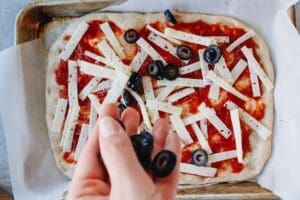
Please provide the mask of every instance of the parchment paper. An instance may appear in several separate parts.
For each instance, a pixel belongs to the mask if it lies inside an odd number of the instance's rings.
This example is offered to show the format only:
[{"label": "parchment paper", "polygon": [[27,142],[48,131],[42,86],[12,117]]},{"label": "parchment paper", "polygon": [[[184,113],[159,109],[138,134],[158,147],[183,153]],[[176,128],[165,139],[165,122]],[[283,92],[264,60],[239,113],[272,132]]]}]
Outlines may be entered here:
[{"label": "parchment paper", "polygon": [[[300,199],[300,185],[298,169],[300,165],[300,116],[300,71],[300,36],[287,16],[287,9],[298,0],[205,0],[172,0],[166,0],[162,1],[156,0],[149,1],[145,0],[132,0],[119,6],[115,6],[105,9],[113,11],[138,11],[143,12],[162,11],[168,8],[175,10],[207,13],[231,16],[240,19],[263,35],[270,48],[276,72],[275,105],[275,122],[273,138],[273,151],[272,156],[263,172],[257,179],[259,183],[268,188],[284,199]],[[45,70],[43,44],[40,39],[8,49],[0,53],[0,110],[6,138],[12,185],[15,199],[59,199],[69,184],[67,180],[56,167],[49,142],[44,118],[45,106],[44,88],[45,84]]]}]

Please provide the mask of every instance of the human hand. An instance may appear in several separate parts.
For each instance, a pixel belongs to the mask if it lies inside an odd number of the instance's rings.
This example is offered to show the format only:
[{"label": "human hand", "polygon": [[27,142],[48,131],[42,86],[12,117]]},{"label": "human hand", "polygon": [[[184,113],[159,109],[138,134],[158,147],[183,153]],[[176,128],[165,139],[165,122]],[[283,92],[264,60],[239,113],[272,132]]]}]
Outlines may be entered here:
[{"label": "human hand", "polygon": [[[143,200],[174,199],[176,194],[176,189],[179,173],[180,151],[180,143],[177,135],[169,131],[169,125],[165,120],[161,119],[156,122],[153,129],[154,146],[152,155],[152,159],[161,149],[167,149],[175,153],[177,157],[177,163],[175,168],[169,176],[164,178],[156,178],[144,170],[137,159],[132,145],[129,136],[136,134],[140,120],[139,112],[132,108],[128,108],[122,113],[121,120],[125,124],[126,132],[116,119],[119,119],[119,110],[117,106],[112,104],[103,107],[102,112],[96,125],[82,152],[72,179],[67,199],[71,200],[80,199],[86,199],[139,200]],[[104,163],[99,162],[98,156],[100,152]]]}]

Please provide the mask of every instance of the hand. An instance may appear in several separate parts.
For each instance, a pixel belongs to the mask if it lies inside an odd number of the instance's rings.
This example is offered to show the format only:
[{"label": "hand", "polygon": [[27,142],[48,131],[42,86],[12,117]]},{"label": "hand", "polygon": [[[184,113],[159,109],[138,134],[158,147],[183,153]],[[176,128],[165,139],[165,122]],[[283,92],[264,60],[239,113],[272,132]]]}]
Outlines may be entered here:
[{"label": "hand", "polygon": [[[72,179],[71,185],[69,190],[68,199],[72,200],[77,199],[86,199],[141,200],[175,199],[177,185],[179,173],[180,151],[180,143],[177,135],[169,131],[169,125],[165,120],[161,119],[156,122],[153,129],[154,145],[152,159],[161,149],[167,149],[175,153],[177,157],[177,163],[173,172],[166,178],[153,178],[150,173],[146,173],[138,161],[131,143],[129,136],[137,133],[138,126],[140,121],[140,115],[134,108],[128,108],[122,113],[121,120],[125,124],[126,132],[116,120],[119,116],[119,110],[117,106],[112,104],[103,107],[102,112],[96,125],[82,152]],[[102,164],[96,156],[101,153],[104,164]]]}]

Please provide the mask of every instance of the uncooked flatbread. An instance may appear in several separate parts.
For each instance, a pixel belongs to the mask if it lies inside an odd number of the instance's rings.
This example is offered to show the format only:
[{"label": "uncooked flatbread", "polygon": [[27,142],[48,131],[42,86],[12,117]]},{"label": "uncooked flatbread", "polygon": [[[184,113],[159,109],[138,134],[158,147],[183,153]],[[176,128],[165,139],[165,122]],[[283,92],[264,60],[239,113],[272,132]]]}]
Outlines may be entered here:
[{"label": "uncooked flatbread", "polygon": [[[153,23],[157,21],[163,22],[167,21],[162,13],[155,14],[125,13],[101,13],[86,16],[71,23],[62,35],[55,42],[49,52],[46,91],[46,119],[49,131],[49,137],[53,150],[58,168],[68,177],[72,177],[75,165],[66,163],[63,159],[63,154],[60,145],[61,133],[55,133],[50,131],[51,124],[54,117],[55,109],[59,94],[60,87],[55,81],[55,74],[54,72],[60,61],[59,56],[60,52],[66,44],[66,42],[63,38],[68,35],[72,35],[72,33],[81,20],[89,21],[96,20],[110,21],[113,22],[122,29],[125,30],[132,28],[139,30],[143,28],[146,24]],[[244,159],[245,163],[244,169],[239,173],[233,173],[229,170],[220,172],[217,177],[209,178],[186,174],[180,174],[180,184],[205,184],[221,182],[241,181],[251,179],[260,173],[262,170],[271,153],[271,146],[272,136],[265,140],[260,139],[256,134],[251,134],[250,139],[252,150]],[[192,13],[174,13],[178,22],[191,22],[199,20],[209,24],[221,23],[230,27],[241,28],[247,31],[251,28],[247,26],[235,19],[227,17]],[[257,54],[260,58],[260,63],[263,67],[265,72],[273,83],[275,82],[274,71],[267,45],[259,34],[256,34],[253,38],[258,45],[256,50]],[[274,111],[273,100],[273,92],[269,92],[262,90],[263,101],[266,105],[264,118],[260,121],[270,130],[272,131]],[[120,39],[122,45],[125,49],[126,54],[130,56],[130,46]],[[133,55],[128,59],[132,59]]]}]

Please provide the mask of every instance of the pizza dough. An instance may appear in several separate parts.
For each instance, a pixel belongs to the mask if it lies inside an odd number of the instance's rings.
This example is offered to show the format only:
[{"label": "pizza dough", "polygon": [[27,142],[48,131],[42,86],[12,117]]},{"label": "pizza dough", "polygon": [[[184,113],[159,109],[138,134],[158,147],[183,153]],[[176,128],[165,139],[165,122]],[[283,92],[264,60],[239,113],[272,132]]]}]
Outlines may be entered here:
[{"label": "pizza dough", "polygon": [[[101,13],[86,16],[77,20],[70,24],[63,34],[55,42],[49,52],[46,91],[46,119],[49,131],[49,137],[58,168],[67,176],[71,178],[74,170],[74,164],[68,164],[63,158],[63,153],[60,145],[61,133],[50,132],[50,128],[54,117],[55,108],[59,95],[60,87],[55,80],[55,70],[60,62],[59,55],[67,42],[64,38],[67,36],[71,35],[81,20],[85,20],[87,22],[97,20],[109,21],[113,22],[119,27],[124,30],[132,28],[139,30],[143,28],[146,24],[153,23],[157,21],[163,22],[167,21],[162,13],[154,14],[122,13]],[[261,172],[271,153],[272,145],[271,147],[272,136],[265,140],[260,139],[254,132],[250,137],[251,149],[251,153],[248,153],[244,159],[245,164],[243,170],[239,173],[231,173],[230,169],[225,170],[218,173],[217,177],[211,178],[203,177],[187,174],[180,174],[180,184],[198,184],[200,185],[212,183],[223,182],[240,181],[252,179]],[[232,27],[242,28],[246,31],[250,30],[250,28],[237,20],[228,17],[191,13],[174,13],[175,16],[178,22],[191,22],[199,20],[209,24],[223,24]],[[252,38],[258,45],[256,52],[259,57],[261,66],[269,78],[274,83],[275,81],[274,68],[273,68],[268,48],[261,36],[257,34]],[[262,93],[263,101],[266,105],[264,118],[260,122],[264,124],[268,129],[272,131],[274,111],[273,98],[273,91],[268,92],[262,87]],[[125,48],[125,52],[129,59],[132,59],[134,55],[129,45],[125,41],[120,39],[121,45]],[[118,35],[118,37],[122,37],[122,35]]]}]

